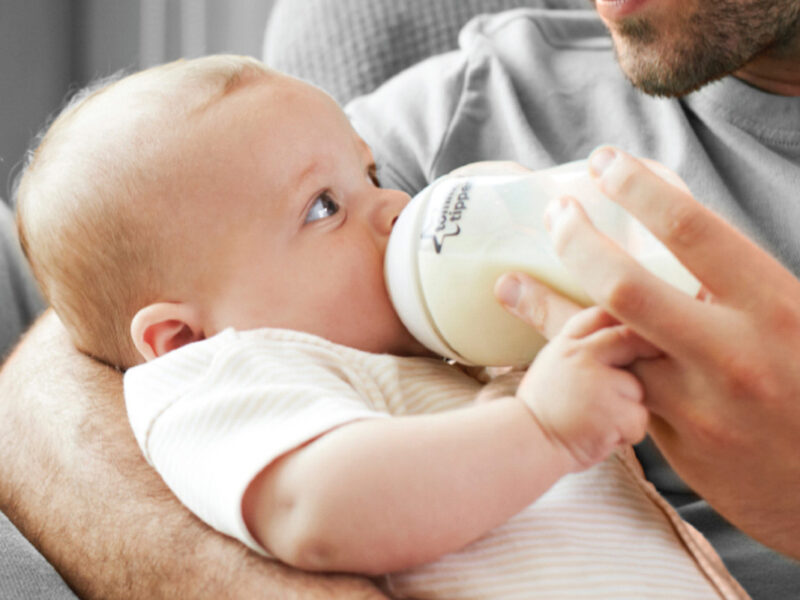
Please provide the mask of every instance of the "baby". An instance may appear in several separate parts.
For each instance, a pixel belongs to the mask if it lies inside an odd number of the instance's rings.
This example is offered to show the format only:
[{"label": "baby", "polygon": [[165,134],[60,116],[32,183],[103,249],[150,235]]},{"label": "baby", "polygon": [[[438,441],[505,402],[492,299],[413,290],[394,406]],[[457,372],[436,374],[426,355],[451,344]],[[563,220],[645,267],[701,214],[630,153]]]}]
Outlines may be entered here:
[{"label": "baby", "polygon": [[379,187],[373,156],[338,105],[321,90],[243,57],[217,56],[163,65],[92,90],[63,110],[32,155],[18,188],[18,221],[22,244],[45,294],[81,350],[125,371],[126,402],[133,431],[144,453],[179,498],[205,521],[259,552],[303,569],[371,574],[394,595],[433,598],[577,597],[584,594],[618,598],[736,598],[745,596],[707,544],[645,482],[628,445],[643,438],[647,421],[641,386],[623,366],[658,355],[652,347],[595,307],[574,317],[521,378],[511,374],[483,384],[463,370],[434,357],[409,334],[390,304],[383,278],[383,257],[393,223],[410,198],[403,192]]}]

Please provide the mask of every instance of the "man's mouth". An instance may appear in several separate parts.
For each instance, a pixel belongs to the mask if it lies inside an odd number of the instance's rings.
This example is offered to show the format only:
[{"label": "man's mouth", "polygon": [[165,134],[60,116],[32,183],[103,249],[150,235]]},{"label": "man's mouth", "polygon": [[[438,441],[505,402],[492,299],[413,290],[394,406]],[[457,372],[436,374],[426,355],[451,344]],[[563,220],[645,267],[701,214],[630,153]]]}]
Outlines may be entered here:
[{"label": "man's mouth", "polygon": [[630,16],[647,4],[650,0],[593,0],[596,8],[600,16],[606,21],[615,21]]}]

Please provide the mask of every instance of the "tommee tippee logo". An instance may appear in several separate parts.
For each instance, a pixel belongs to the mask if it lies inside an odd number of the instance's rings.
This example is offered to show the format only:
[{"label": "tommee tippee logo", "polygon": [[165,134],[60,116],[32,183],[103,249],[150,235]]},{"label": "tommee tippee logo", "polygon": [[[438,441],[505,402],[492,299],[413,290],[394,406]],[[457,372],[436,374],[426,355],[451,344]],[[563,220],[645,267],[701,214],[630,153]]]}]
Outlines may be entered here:
[{"label": "tommee tippee logo", "polygon": [[434,222],[426,224],[421,236],[423,239],[431,238],[437,254],[441,253],[446,238],[458,236],[461,232],[461,228],[459,222],[468,207],[472,185],[471,181],[466,181],[449,192]]}]

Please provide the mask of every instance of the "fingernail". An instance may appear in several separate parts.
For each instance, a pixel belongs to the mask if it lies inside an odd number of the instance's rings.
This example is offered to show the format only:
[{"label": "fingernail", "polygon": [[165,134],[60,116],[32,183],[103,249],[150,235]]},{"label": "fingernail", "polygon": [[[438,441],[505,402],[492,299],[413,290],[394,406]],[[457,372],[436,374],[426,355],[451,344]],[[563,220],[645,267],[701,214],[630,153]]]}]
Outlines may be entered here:
[{"label": "fingernail", "polygon": [[569,201],[567,197],[562,197],[548,203],[543,216],[545,228],[550,231],[565,214],[569,206]]},{"label": "fingernail", "polygon": [[519,299],[521,288],[519,280],[513,276],[505,276],[499,281],[495,291],[498,298],[503,304],[509,307],[516,307]]},{"label": "fingernail", "polygon": [[600,177],[616,157],[616,153],[612,148],[604,147],[593,152],[589,159],[589,165],[593,175],[596,177]]}]

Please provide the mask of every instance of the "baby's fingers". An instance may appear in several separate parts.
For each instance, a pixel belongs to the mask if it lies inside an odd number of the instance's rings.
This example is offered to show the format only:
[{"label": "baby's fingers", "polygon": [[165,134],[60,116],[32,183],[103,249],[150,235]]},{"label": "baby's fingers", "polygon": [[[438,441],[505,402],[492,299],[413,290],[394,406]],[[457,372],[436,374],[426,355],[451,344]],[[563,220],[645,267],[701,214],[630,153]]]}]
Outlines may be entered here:
[{"label": "baby's fingers", "polygon": [[626,444],[636,444],[643,440],[646,434],[649,420],[649,412],[642,402],[643,396],[643,392],[639,383],[633,375],[627,374],[631,380],[622,384],[626,389],[626,393],[631,389],[638,386],[639,390],[637,394],[640,400],[636,402],[627,402],[622,411],[622,417],[618,422],[617,428],[620,438],[619,443],[623,445]]},{"label": "baby's fingers", "polygon": [[605,398],[606,408],[612,418],[617,436],[616,445],[635,444],[641,441],[646,435],[649,419],[649,411],[644,404],[645,390],[640,381],[628,371],[620,369],[610,369],[606,372],[612,381],[607,381],[607,393]]},{"label": "baby's fingers", "polygon": [[618,325],[620,322],[604,309],[598,306],[592,306],[576,313],[569,318],[564,324],[561,333],[568,337],[578,339],[584,338],[597,331],[614,325]]},{"label": "baby's fingers", "polygon": [[601,329],[584,338],[583,342],[592,354],[593,358],[602,364],[612,367],[625,367],[639,359],[650,359],[662,356],[662,351],[624,325],[616,325]]},{"label": "baby's fingers", "polygon": [[644,404],[644,391],[640,382],[629,372],[621,369],[605,368],[603,373],[595,373],[593,391],[587,393],[594,395],[589,404],[584,408],[588,429],[579,430],[573,442],[573,455],[585,468],[604,460],[619,446],[639,443],[646,435],[649,419],[649,412]]}]

